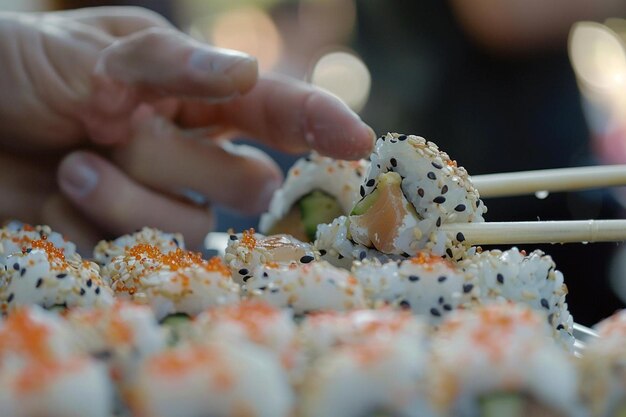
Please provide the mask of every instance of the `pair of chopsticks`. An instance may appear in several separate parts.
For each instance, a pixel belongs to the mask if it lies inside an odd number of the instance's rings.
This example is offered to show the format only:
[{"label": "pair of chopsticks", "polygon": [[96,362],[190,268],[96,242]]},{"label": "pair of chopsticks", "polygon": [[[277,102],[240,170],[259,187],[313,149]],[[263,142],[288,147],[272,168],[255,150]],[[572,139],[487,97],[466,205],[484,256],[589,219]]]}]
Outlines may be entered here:
[{"label": "pair of chopsticks", "polygon": [[[581,221],[543,221],[509,222],[459,223],[443,224],[439,229],[453,236],[462,233],[467,243],[472,245],[507,244],[569,243],[578,242],[611,242],[626,241],[626,220],[585,220]],[[473,176],[472,181],[482,198],[513,196],[620,186],[626,186],[626,165],[611,165],[573,168],[527,171]]]}]

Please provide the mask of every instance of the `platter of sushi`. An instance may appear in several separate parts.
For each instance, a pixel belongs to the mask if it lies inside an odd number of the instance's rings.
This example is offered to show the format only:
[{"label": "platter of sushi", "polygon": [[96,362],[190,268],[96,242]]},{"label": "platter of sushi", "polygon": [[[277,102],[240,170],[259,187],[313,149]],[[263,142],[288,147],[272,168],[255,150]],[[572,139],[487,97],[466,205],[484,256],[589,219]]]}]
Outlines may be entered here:
[{"label": "platter of sushi", "polygon": [[[207,234],[206,247],[219,253],[211,258],[186,249],[182,234],[148,228],[98,244],[88,258],[78,254],[74,244],[46,225],[28,225],[15,222],[0,228],[0,415],[10,417],[170,417],[359,417],[626,416],[626,312],[618,312],[590,329],[576,324],[568,309],[566,280],[548,253],[517,249],[515,243],[626,241],[626,220],[502,223],[486,222],[486,197],[626,185],[626,168],[615,166],[472,177],[435,144],[417,136],[390,133],[379,138],[368,161],[338,161],[314,153],[295,162],[257,229]],[[484,250],[478,245],[499,245],[499,249]]]}]

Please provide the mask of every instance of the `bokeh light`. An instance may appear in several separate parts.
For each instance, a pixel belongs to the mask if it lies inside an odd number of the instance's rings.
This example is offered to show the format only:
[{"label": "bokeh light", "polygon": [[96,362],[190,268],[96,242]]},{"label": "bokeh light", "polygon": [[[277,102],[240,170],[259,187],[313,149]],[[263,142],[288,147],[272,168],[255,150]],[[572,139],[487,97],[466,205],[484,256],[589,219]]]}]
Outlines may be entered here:
[{"label": "bokeh light", "polygon": [[323,55],[315,64],[311,73],[310,78],[311,83],[325,89],[338,97],[342,100],[352,109],[357,112],[361,110],[368,100],[371,84],[371,77],[370,72],[364,62],[358,57],[353,54],[343,51],[337,51]]},{"label": "bokeh light", "polygon": [[258,59],[260,71],[266,72],[274,68],[280,59],[283,47],[283,42],[280,34],[271,17],[262,9],[252,6],[247,6],[239,8],[231,9],[214,16],[207,17],[194,22],[190,31],[193,36],[206,40],[218,47],[229,48],[248,53]]},{"label": "bokeh light", "polygon": [[571,32],[569,46],[570,59],[577,76],[583,87],[601,92],[609,92],[626,84],[626,54],[619,36],[605,25],[592,22],[582,22],[575,25]]}]

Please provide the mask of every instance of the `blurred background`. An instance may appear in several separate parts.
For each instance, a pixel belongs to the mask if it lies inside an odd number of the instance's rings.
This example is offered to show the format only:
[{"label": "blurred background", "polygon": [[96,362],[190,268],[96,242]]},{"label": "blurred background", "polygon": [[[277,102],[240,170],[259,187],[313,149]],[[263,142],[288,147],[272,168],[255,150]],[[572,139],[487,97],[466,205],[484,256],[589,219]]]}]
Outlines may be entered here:
[{"label": "blurred background", "polygon": [[[37,11],[106,5],[131,5],[147,7],[163,14],[188,34],[214,45],[241,50],[258,57],[261,72],[279,72],[321,86],[340,97],[380,134],[390,131],[417,134],[434,141],[472,174],[611,163],[626,163],[626,19],[626,0],[557,0],[549,2],[538,0],[394,0],[158,0],[152,1],[0,0],[0,10]],[[626,297],[626,248],[615,244],[542,246],[553,257],[568,282],[570,308],[577,322],[589,325],[621,308]],[[625,218],[626,191],[611,190],[487,200],[489,211],[486,218],[490,221]],[[225,210],[219,210],[218,229],[255,227],[257,218],[244,218]],[[286,170],[297,156],[271,153]]]}]

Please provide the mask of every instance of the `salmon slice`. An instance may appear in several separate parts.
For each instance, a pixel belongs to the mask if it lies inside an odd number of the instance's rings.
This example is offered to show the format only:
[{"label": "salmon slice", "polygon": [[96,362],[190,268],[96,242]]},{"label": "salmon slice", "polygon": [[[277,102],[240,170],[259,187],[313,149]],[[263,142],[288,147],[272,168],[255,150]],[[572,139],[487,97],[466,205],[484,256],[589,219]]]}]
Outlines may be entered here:
[{"label": "salmon slice", "polygon": [[394,172],[389,172],[378,176],[377,180],[378,184],[375,190],[356,205],[350,217],[350,230],[354,241],[367,246],[373,246],[378,250],[384,253],[395,253],[397,249],[396,240],[407,223],[407,217],[416,219],[417,215],[414,209],[404,196],[401,187],[401,178],[399,174]]}]

